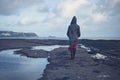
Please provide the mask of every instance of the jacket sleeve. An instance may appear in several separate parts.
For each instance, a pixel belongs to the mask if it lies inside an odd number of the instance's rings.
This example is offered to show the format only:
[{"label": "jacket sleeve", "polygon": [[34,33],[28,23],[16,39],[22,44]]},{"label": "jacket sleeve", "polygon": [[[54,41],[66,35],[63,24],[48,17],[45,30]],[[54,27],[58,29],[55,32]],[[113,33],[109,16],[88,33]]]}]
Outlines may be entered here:
[{"label": "jacket sleeve", "polygon": [[77,34],[79,38],[81,36],[80,27],[78,25]]},{"label": "jacket sleeve", "polygon": [[70,27],[69,25],[67,32],[67,36],[69,37],[69,35],[70,29],[69,31]]}]

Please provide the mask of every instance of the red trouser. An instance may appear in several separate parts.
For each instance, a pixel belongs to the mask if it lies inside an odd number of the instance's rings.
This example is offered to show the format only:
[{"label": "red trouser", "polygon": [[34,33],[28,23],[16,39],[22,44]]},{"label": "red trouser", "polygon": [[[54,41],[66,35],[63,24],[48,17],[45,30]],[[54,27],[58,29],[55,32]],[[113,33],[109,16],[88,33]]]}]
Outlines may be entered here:
[{"label": "red trouser", "polygon": [[76,45],[70,45],[69,48],[76,48]]}]

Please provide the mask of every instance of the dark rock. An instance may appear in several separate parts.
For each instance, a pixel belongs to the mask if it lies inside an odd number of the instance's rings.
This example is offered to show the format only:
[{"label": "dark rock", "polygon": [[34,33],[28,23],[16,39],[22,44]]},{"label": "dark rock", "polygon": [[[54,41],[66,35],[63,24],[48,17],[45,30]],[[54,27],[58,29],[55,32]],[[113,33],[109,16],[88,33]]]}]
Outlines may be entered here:
[{"label": "dark rock", "polygon": [[33,58],[47,58],[49,53],[48,51],[42,50],[36,50],[26,49],[22,49],[14,52],[16,53],[14,54],[18,54],[22,55]]}]

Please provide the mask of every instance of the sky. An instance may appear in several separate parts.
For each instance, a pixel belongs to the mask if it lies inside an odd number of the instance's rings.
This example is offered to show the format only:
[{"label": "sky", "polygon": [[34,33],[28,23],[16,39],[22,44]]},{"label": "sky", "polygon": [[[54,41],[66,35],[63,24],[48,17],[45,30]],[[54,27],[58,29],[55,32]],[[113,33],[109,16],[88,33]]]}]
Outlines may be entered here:
[{"label": "sky", "polygon": [[43,37],[53,36],[62,37],[67,37],[66,35],[68,27],[70,24],[72,17],[75,16],[77,17],[77,24],[80,25],[81,37],[120,37],[120,0],[0,0],[0,31],[6,31],[25,32],[33,32],[37,34],[38,36]]}]

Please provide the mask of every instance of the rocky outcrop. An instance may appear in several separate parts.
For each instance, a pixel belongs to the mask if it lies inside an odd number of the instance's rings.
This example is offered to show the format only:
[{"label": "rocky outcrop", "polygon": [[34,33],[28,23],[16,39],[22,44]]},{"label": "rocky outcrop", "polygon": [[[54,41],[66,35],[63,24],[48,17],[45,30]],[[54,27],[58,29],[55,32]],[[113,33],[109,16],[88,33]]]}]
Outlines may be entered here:
[{"label": "rocky outcrop", "polygon": [[0,31],[0,37],[36,37],[38,36],[34,33],[27,33],[19,32],[7,31]]},{"label": "rocky outcrop", "polygon": [[44,50],[32,50],[28,48],[29,49],[25,48],[17,51],[15,51],[15,54],[19,54],[25,56],[33,58],[45,58],[49,56],[49,52]]},{"label": "rocky outcrop", "polygon": [[46,69],[44,71],[43,77],[40,79],[38,80],[119,80],[120,78],[119,73],[120,75],[119,68],[119,67],[109,65],[105,64],[104,63],[104,62],[99,61],[95,61],[92,59],[90,54],[88,54],[86,50],[82,48],[78,48],[77,51],[76,56],[74,60],[70,60],[70,53],[67,48],[59,48],[52,50],[50,55],[50,59],[49,57],[48,60],[50,63],[51,64],[48,64]]}]

